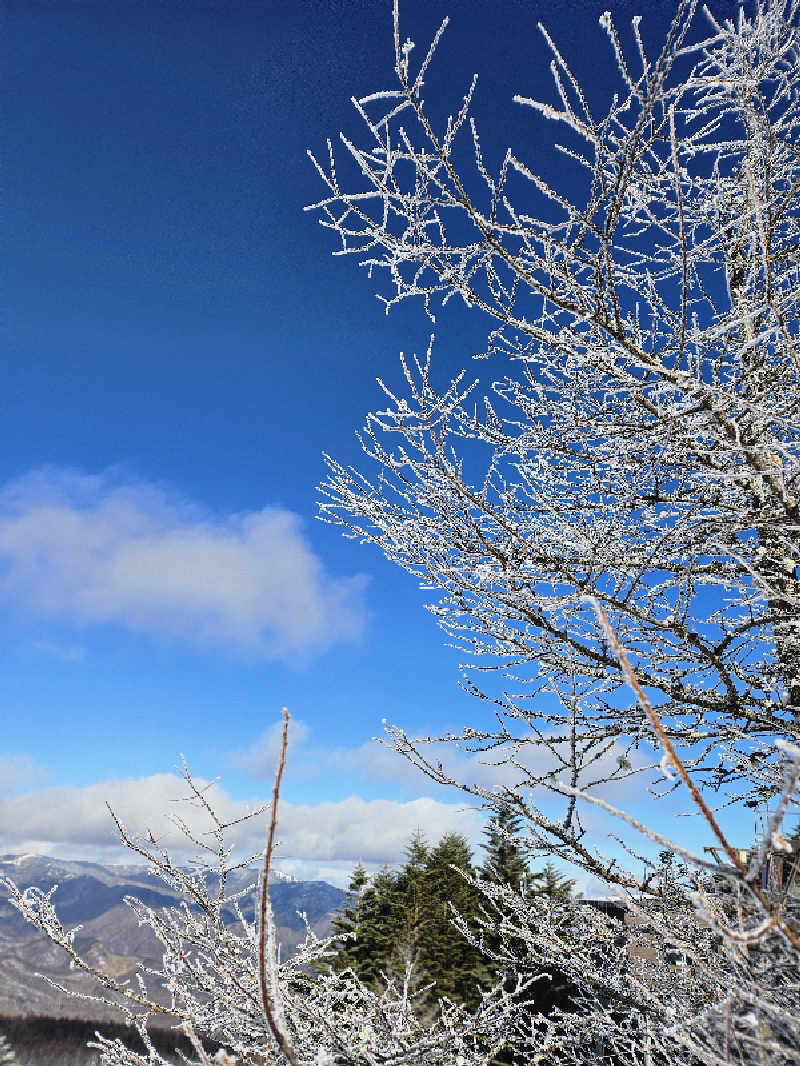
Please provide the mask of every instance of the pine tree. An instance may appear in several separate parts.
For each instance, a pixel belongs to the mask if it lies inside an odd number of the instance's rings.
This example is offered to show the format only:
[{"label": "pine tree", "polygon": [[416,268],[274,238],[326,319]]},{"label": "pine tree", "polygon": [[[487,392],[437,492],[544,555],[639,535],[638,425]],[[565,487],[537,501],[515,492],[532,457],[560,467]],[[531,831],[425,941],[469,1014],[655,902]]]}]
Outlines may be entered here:
[{"label": "pine tree", "polygon": [[489,970],[480,951],[468,942],[454,924],[454,909],[468,924],[480,914],[481,893],[464,875],[475,876],[468,840],[458,833],[445,834],[429,855],[426,870],[425,882],[427,890],[425,912],[421,923],[420,960],[424,976],[435,983],[429,998],[433,1003],[442,995],[474,1007],[479,999],[479,983],[488,981]]},{"label": "pine tree", "polygon": [[[370,880],[362,864],[354,869],[344,904],[331,923],[334,934],[355,934],[355,939],[344,939],[332,966],[337,972],[350,967],[369,988],[381,990],[387,977],[402,980],[410,963],[413,992],[431,984],[431,989],[418,1003],[422,1012],[433,1014],[441,995],[473,1007],[477,1005],[481,986],[487,988],[494,978],[496,964],[487,961],[454,924],[454,910],[475,929],[475,919],[489,908],[479,889],[461,874],[504,885],[530,896],[549,896],[556,904],[570,900],[573,883],[548,863],[540,873],[531,873],[524,850],[511,838],[519,829],[519,820],[508,810],[493,817],[486,829],[485,859],[481,869],[474,869],[468,840],[458,833],[445,834],[434,848],[429,847],[421,830],[413,834],[405,849],[406,862],[400,870],[392,871],[386,866]],[[537,983],[536,1008],[548,1011],[555,1005],[566,1006],[570,994],[565,978],[550,969],[546,978]],[[486,947],[500,949],[501,937],[488,927],[483,934]],[[536,972],[535,959],[526,968]]]},{"label": "pine tree", "polygon": [[557,902],[566,902],[572,898],[572,892],[575,882],[557,871],[548,860],[541,872],[533,874],[529,882],[526,895],[545,895]]},{"label": "pine tree", "polygon": [[459,871],[475,876],[469,844],[461,834],[446,834],[435,848],[429,848],[421,831],[415,832],[406,848],[406,864],[397,872],[385,867],[369,881],[363,866],[358,866],[351,877],[347,898],[332,923],[333,933],[355,933],[357,938],[344,941],[332,965],[335,971],[351,967],[361,980],[376,991],[384,987],[386,977],[402,980],[410,963],[413,991],[432,984],[430,991],[420,1002],[421,1009],[433,1011],[441,995],[469,1005],[477,1005],[480,983],[487,984],[490,972],[479,950],[473,947],[453,924],[453,907],[468,923],[478,916],[482,900],[481,893]]},{"label": "pine tree", "polygon": [[[485,858],[480,873],[483,880],[510,887],[514,892],[527,896],[546,896],[558,904],[570,900],[574,882],[558,872],[548,860],[541,871],[532,874],[525,850],[513,838],[521,829],[521,819],[508,808],[502,808],[489,821],[486,828]],[[533,959],[526,964],[518,961],[518,972],[525,972],[527,976],[538,975],[532,994],[531,1011],[550,1014],[555,1006],[568,1009],[572,990],[564,975],[549,967],[545,970]],[[486,928],[485,942],[490,952],[504,953],[509,952],[520,960],[525,959],[526,949],[523,941],[497,929]],[[494,1066],[518,1066],[523,1060],[509,1051],[502,1051],[494,1059]],[[499,922],[502,918],[501,908],[496,904],[487,903],[486,908],[489,918]],[[505,988],[511,993],[516,983],[516,976],[508,975]]]},{"label": "pine tree", "polygon": [[405,849],[406,863],[398,875],[398,897],[402,907],[402,925],[396,949],[396,967],[404,972],[408,963],[412,965],[412,986],[415,990],[425,983],[420,964],[420,938],[421,924],[425,911],[428,889],[426,883],[426,869],[429,858],[429,848],[422,832],[418,829],[410,839]]},{"label": "pine tree", "polygon": [[342,937],[339,951],[333,962],[333,969],[342,970],[350,967],[355,969],[363,944],[361,937],[361,920],[363,909],[363,898],[369,882],[368,874],[363,864],[359,863],[354,870],[349,883],[345,899],[341,907],[334,915],[331,922],[331,933]]},{"label": "pine tree", "polygon": [[402,934],[404,918],[398,873],[385,867],[373,876],[371,884],[366,885],[361,892],[358,916],[357,940],[346,949],[340,967],[350,966],[364,983],[376,990],[384,988],[386,976],[399,976],[403,972],[398,963],[398,953],[397,946]]},{"label": "pine tree", "polygon": [[527,857],[524,851],[512,838],[521,830],[521,819],[508,808],[502,808],[490,819],[485,832],[488,841],[484,846],[486,854],[480,873],[484,880],[507,885],[518,892],[530,876]]},{"label": "pine tree", "polygon": [[[404,978],[408,963],[412,964],[413,985],[418,988],[422,982],[418,956],[420,928],[426,910],[428,849],[422,833],[418,831],[411,838],[406,848],[407,863],[400,871],[392,871],[386,866],[370,880],[362,864],[353,871],[344,904],[332,920],[332,932],[343,936],[341,947],[333,963],[333,970],[353,969],[362,981],[375,990],[383,987],[386,977]],[[343,939],[345,934],[355,934],[354,938]]]}]

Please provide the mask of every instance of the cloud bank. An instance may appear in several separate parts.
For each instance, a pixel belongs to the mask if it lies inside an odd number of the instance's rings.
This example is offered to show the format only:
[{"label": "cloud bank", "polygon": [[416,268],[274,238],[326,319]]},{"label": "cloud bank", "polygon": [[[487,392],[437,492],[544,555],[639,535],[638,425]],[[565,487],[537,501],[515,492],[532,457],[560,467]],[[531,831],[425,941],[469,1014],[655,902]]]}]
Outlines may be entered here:
[{"label": "cloud bank", "polygon": [[[452,780],[494,791],[518,787],[529,789],[537,777],[569,780],[569,745],[559,742],[551,745],[528,743],[512,751],[499,748],[486,752],[473,752],[453,743],[420,744],[420,752],[433,763],[438,763]],[[324,748],[314,744],[310,729],[306,723],[293,719],[290,723],[289,746],[292,754],[286,772],[290,779],[314,778],[336,772],[351,779],[397,785],[418,793],[421,786],[431,789],[431,783],[418,768],[387,744],[371,739],[355,746]],[[578,785],[597,797],[619,805],[640,797],[644,789],[653,783],[658,760],[648,751],[630,751],[626,745],[615,742],[598,749],[595,759],[578,779]],[[280,751],[281,722],[269,726],[251,743],[229,755],[229,763],[234,769],[245,772],[257,780],[272,782]],[[624,776],[607,780],[620,771],[620,759],[630,768]],[[544,793],[540,788],[537,799],[542,800]],[[512,753],[514,757],[513,765],[507,761]]]},{"label": "cloud bank", "polygon": [[[165,773],[134,779],[110,780],[82,787],[64,786],[36,789],[23,795],[8,794],[0,799],[0,853],[36,853],[106,862],[139,862],[120,845],[118,833],[106,805],[107,801],[130,834],[152,832],[175,856],[183,858],[196,853],[168,818],[169,812],[180,817],[198,835],[211,827],[206,815],[185,801],[187,786],[176,774]],[[359,859],[372,867],[401,861],[409,835],[420,828],[434,841],[447,832],[461,832],[477,845],[481,836],[481,818],[476,812],[425,797],[409,801],[365,800],[354,796],[340,801],[307,806],[280,801],[278,866],[300,875],[344,882]],[[262,852],[268,816],[264,814],[232,827],[229,838],[240,856]],[[198,778],[195,784],[207,790],[204,794],[220,818],[231,823],[254,807],[234,799],[217,784]]]},{"label": "cloud bank", "polygon": [[326,648],[336,641],[357,639],[364,626],[363,577],[331,578],[303,535],[299,516],[282,508],[269,508],[220,517],[162,487],[126,479],[114,470],[92,477],[47,467],[0,489],[0,599],[34,614],[84,624],[114,623],[135,630],[209,644],[220,644],[265,657],[295,656]]}]

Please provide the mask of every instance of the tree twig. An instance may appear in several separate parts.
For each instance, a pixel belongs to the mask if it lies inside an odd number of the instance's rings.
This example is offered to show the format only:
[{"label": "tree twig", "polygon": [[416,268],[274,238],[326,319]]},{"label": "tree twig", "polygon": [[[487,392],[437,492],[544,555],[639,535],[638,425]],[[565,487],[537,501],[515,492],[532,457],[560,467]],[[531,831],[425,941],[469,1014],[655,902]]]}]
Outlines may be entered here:
[{"label": "tree twig", "polygon": [[[269,876],[272,858],[277,820],[277,811],[282,777],[287,754],[289,713],[285,706],[282,711],[283,719],[281,746],[273,793],[270,827],[264,854],[260,902],[259,957],[259,975],[262,1003],[265,1017],[276,1041],[291,1066],[300,1066],[298,1058],[288,1035],[279,1020],[280,1004],[273,1001],[268,985],[267,962],[267,933],[274,926],[268,894]],[[276,964],[274,957],[270,957],[269,964],[273,970]]]}]

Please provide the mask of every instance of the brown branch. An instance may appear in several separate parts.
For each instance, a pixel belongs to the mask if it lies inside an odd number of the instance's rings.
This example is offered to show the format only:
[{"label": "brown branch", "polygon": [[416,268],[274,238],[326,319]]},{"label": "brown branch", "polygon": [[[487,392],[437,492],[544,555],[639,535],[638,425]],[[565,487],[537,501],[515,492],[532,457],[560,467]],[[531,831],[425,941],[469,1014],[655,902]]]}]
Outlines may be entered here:
[{"label": "brown branch", "polygon": [[[699,790],[680,759],[668,734],[640,684],[624,650],[612,628],[605,610],[594,597],[588,597],[594,607],[604,632],[617,653],[620,663],[629,683],[650,721],[670,762],[689,791],[691,796],[741,877],[746,881],[746,869],[735,849],[731,846]],[[800,949],[800,938],[783,920],[777,910],[755,884],[748,884],[749,889],[776,925],[796,949]]]},{"label": "brown branch", "polygon": [[190,1022],[186,1021],[182,1024],[184,1033],[191,1043],[199,1058],[203,1066],[213,1066],[201,1043],[197,1037]]},{"label": "brown branch", "polygon": [[[273,924],[268,894],[268,883],[274,845],[274,840],[277,821],[277,812],[280,789],[287,754],[289,713],[285,706],[282,711],[283,721],[281,747],[273,794],[270,826],[264,856],[260,901],[259,960],[259,980],[264,1014],[275,1040],[291,1066],[300,1066],[298,1058],[285,1031],[278,1021],[268,987],[266,952],[267,929]],[[271,966],[275,966],[275,959],[270,959]]]}]

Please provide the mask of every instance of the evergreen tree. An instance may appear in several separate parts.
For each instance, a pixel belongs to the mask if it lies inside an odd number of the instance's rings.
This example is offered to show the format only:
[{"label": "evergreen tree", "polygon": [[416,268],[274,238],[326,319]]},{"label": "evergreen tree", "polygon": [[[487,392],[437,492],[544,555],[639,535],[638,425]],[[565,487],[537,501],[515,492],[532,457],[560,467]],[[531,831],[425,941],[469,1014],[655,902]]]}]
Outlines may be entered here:
[{"label": "evergreen tree", "polygon": [[351,967],[355,969],[363,943],[361,936],[361,921],[363,909],[363,898],[369,882],[368,874],[363,864],[359,863],[354,870],[349,883],[345,899],[341,907],[334,915],[331,922],[331,933],[342,937],[339,951],[333,962],[334,969],[341,970]]},{"label": "evergreen tree", "polygon": [[[332,965],[337,972],[351,967],[361,980],[375,991],[383,988],[387,977],[402,980],[411,963],[413,990],[433,985],[420,1004],[424,1011],[433,1011],[441,995],[474,1007],[479,1000],[479,986],[489,986],[494,975],[494,964],[487,962],[480,951],[470,944],[454,924],[454,910],[470,924],[488,907],[481,891],[462,874],[507,885],[528,895],[547,895],[557,903],[570,900],[573,883],[548,863],[541,872],[531,874],[524,850],[511,839],[519,827],[517,816],[506,810],[492,818],[486,830],[486,856],[482,867],[476,871],[467,839],[458,833],[445,834],[436,846],[430,849],[421,830],[412,835],[405,849],[406,863],[396,872],[386,866],[370,879],[363,865],[356,866],[350,881],[346,899],[332,921],[332,933],[342,935],[341,947]],[[537,986],[543,1008],[564,1003],[566,989],[563,976],[552,973]],[[489,929],[483,934],[487,947],[492,948],[495,937]]]},{"label": "evergreen tree", "polygon": [[398,975],[398,947],[404,928],[404,913],[399,874],[391,870],[386,866],[369,881],[366,871],[360,863],[351,878],[345,903],[332,921],[333,933],[355,933],[355,939],[343,940],[339,951],[331,965],[334,970],[352,969],[365,984],[374,989],[381,989],[385,983],[384,975]]},{"label": "evergreen tree", "polygon": [[479,915],[482,897],[479,890],[461,874],[475,875],[468,841],[461,834],[451,833],[445,835],[428,856],[425,880],[427,890],[424,915],[421,924],[420,959],[423,976],[436,983],[428,999],[433,1002],[443,995],[474,1007],[479,999],[478,985],[489,980],[489,970],[480,951],[469,943],[453,923],[453,909],[469,923]]},{"label": "evergreen tree", "polygon": [[[562,875],[548,861],[540,872],[531,873],[526,852],[513,838],[521,829],[520,817],[508,808],[502,808],[490,820],[486,828],[485,859],[480,872],[482,880],[509,886],[513,891],[526,896],[547,896],[555,902],[562,903],[569,900],[574,882]],[[527,948],[522,940],[496,930],[486,929],[485,942],[490,951],[509,952],[518,958],[517,970],[529,976],[540,975],[531,992],[531,1009],[533,1013],[551,1013],[555,1006],[568,1010],[573,990],[562,973],[557,972],[551,967],[544,969],[534,960],[526,960]],[[502,1051],[494,1058],[494,1066],[519,1066],[525,1060],[509,1051]],[[499,906],[487,902],[486,909],[490,918],[499,921],[502,916]],[[506,989],[511,992],[516,984],[516,976],[508,975]]]},{"label": "evergreen tree", "polygon": [[[482,880],[509,887],[517,893],[521,893],[531,877],[526,854],[512,837],[521,830],[520,819],[509,807],[503,807],[489,821],[485,830],[486,841],[484,845],[485,857],[480,873]],[[483,935],[489,952],[500,954],[510,949],[521,956],[525,950],[523,942],[515,939],[510,946],[507,938],[499,930],[488,927]],[[484,908],[490,921],[500,922],[502,918],[502,907],[486,898]],[[509,975],[505,987],[511,992],[515,979]],[[501,1057],[497,1062],[505,1064],[506,1060]]]},{"label": "evergreen tree", "polygon": [[572,898],[572,892],[575,882],[557,871],[548,860],[541,872],[533,874],[529,881],[526,895],[545,895],[557,902],[566,902]]},{"label": "evergreen tree", "polygon": [[406,863],[398,875],[398,895],[402,908],[402,926],[396,949],[396,967],[401,973],[405,972],[407,964],[411,963],[414,968],[412,972],[412,984],[415,989],[425,983],[420,966],[420,932],[427,901],[428,889],[426,882],[426,871],[429,858],[429,848],[422,832],[418,829],[410,839],[405,849]]},{"label": "evergreen tree", "polygon": [[359,954],[357,971],[363,982],[376,989],[382,988],[385,983],[384,976],[398,975],[397,946],[403,927],[403,915],[402,900],[399,889],[399,874],[385,865],[381,871],[375,874],[369,887],[364,893],[360,932],[361,950]]},{"label": "evergreen tree", "polygon": [[369,881],[363,866],[356,868],[351,879],[346,900],[332,922],[333,933],[356,933],[355,939],[344,940],[332,966],[336,971],[351,967],[365,984],[376,990],[383,987],[386,976],[403,980],[409,962],[412,966],[412,989],[434,984],[421,1007],[432,1010],[441,995],[475,1006],[479,998],[478,983],[487,983],[490,973],[479,950],[471,946],[453,924],[453,907],[468,922],[478,915],[482,899],[479,890],[459,873],[475,876],[468,840],[458,834],[446,834],[435,848],[429,848],[420,830],[412,836],[406,848],[406,864],[397,872],[386,867]]},{"label": "evergreen tree", "polygon": [[[535,960],[531,960],[526,968],[529,974],[547,973],[537,981],[533,998],[534,1010],[549,1015],[555,1007],[565,1010],[573,1009],[571,1005],[578,990],[565,974],[549,964],[544,971]],[[555,904],[566,904],[573,900],[572,890],[575,882],[555,869],[551,862],[547,861],[542,871],[532,874],[525,888],[526,897],[538,896],[546,897]]]},{"label": "evergreen tree", "polygon": [[518,893],[530,875],[527,858],[524,850],[512,838],[521,830],[520,817],[512,812],[511,808],[502,808],[490,819],[485,832],[487,841],[484,846],[486,854],[480,873],[483,879],[500,884],[507,884]]}]

